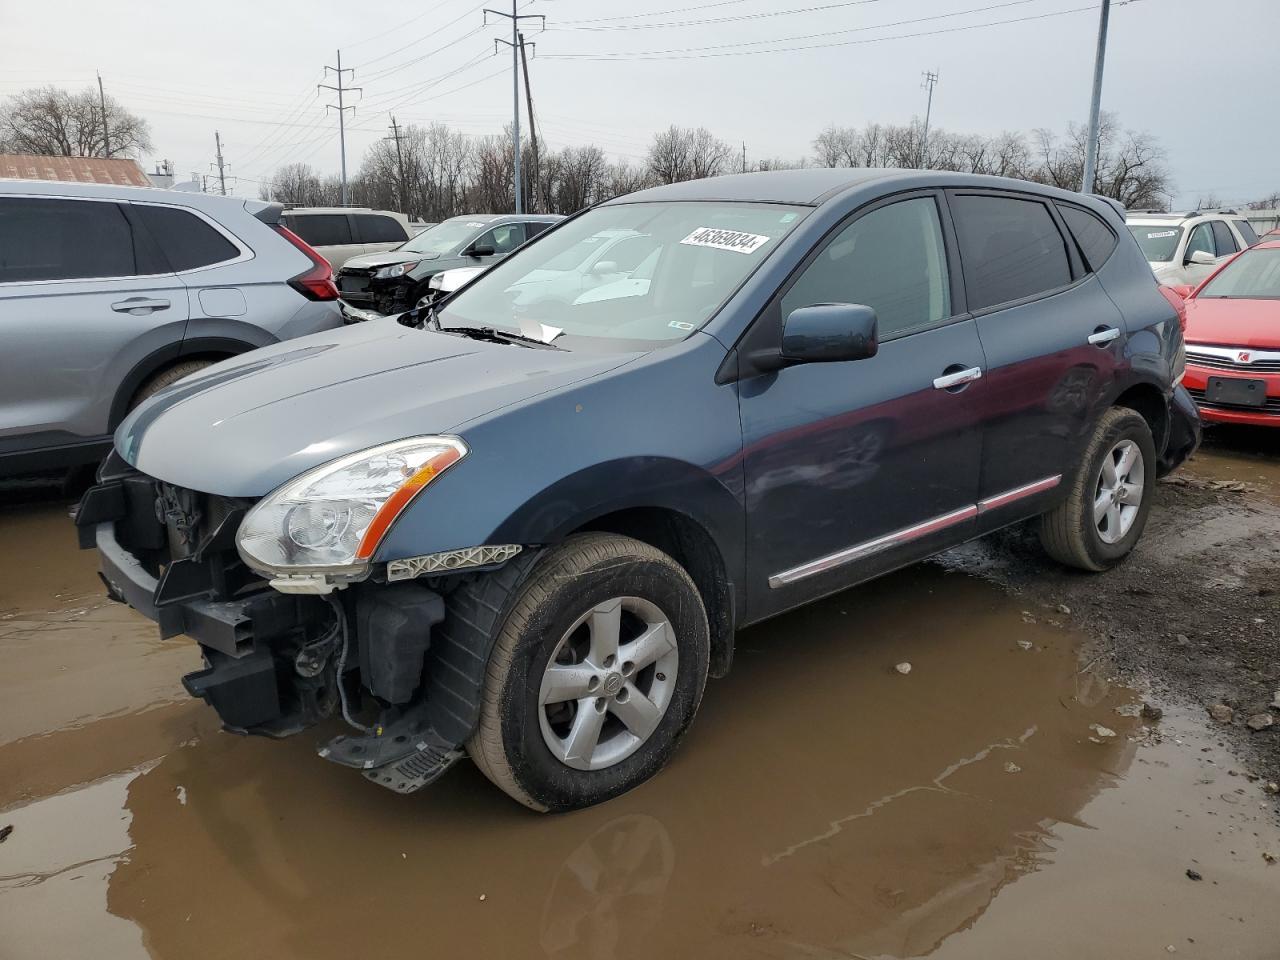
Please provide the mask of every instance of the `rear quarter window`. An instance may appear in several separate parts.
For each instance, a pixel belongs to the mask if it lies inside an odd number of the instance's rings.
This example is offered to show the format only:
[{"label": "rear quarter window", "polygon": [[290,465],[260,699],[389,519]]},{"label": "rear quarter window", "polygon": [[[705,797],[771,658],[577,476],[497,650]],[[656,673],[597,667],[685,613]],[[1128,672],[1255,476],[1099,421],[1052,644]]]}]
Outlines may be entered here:
[{"label": "rear quarter window", "polygon": [[198,216],[178,208],[135,204],[133,209],[161,250],[170,268],[177,273],[232,260],[239,256],[240,250],[224,236]]},{"label": "rear quarter window", "polygon": [[353,240],[348,217],[344,214],[292,214],[285,217],[288,228],[311,246],[327,246],[351,244]]},{"label": "rear quarter window", "polygon": [[1076,242],[1089,270],[1094,271],[1098,270],[1111,254],[1118,242],[1117,236],[1099,216],[1082,208],[1067,204],[1058,204],[1059,212]]},{"label": "rear quarter window", "polygon": [[1211,222],[1218,257],[1230,255],[1238,251],[1239,247],[1234,236],[1225,221],[1217,220]]},{"label": "rear quarter window", "polygon": [[402,242],[408,239],[408,235],[401,223],[392,217],[375,214],[353,214],[361,242],[369,243]]},{"label": "rear quarter window", "polygon": [[1044,201],[1003,196],[960,194],[952,197],[951,202],[963,266],[969,309],[976,310],[1031,297],[1068,285],[1073,280],[1065,241]]},{"label": "rear quarter window", "polygon": [[1247,220],[1242,219],[1233,221],[1246,246],[1252,246],[1260,240],[1253,228]]}]

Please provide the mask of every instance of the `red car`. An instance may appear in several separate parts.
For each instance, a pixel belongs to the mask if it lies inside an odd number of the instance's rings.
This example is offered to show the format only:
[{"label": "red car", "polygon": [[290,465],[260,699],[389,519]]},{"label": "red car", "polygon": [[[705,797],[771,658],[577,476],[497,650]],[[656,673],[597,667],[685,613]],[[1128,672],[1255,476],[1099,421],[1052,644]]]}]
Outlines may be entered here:
[{"label": "red car", "polygon": [[1244,251],[1226,263],[1197,288],[1173,288],[1186,297],[1186,369],[1184,385],[1200,407],[1204,420],[1280,427],[1280,241],[1268,241]]}]

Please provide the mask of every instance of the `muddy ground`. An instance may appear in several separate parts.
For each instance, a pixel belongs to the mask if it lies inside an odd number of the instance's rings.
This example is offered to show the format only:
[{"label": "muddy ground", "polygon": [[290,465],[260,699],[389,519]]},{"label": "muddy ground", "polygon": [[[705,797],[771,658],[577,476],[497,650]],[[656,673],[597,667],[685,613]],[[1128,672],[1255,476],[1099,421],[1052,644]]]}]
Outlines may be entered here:
[{"label": "muddy ground", "polygon": [[[676,760],[653,782],[607,805],[561,817],[537,817],[508,800],[465,763],[423,793],[398,797],[314,756],[320,733],[277,742],[221,734],[210,709],[184,697],[178,678],[199,663],[189,640],[160,641],[151,623],[101,597],[92,554],[76,552],[66,504],[53,489],[10,486],[0,492],[0,936],[0,960],[391,957],[722,958],[1168,958],[1280,958],[1280,823],[1266,783],[1277,778],[1280,725],[1254,734],[1243,721],[1266,708],[1277,688],[1280,515],[1280,445],[1266,436],[1218,433],[1176,482],[1162,484],[1147,536],[1128,565],[1101,578],[1069,574],[1045,562],[1024,529],[1008,532],[742,633],[732,675],[709,686],[702,710]],[[1206,713],[1217,702],[1236,708],[1226,725]],[[1158,722],[1137,716],[1143,702],[1163,708]]]}]

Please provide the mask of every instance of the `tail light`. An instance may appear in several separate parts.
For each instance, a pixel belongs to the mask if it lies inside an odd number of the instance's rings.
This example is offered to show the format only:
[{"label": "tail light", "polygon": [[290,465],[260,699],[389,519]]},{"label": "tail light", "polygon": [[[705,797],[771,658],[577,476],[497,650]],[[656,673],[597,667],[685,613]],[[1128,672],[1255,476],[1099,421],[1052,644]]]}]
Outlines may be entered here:
[{"label": "tail light", "polygon": [[315,301],[329,301],[338,299],[339,293],[334,283],[331,265],[304,241],[282,224],[274,224],[273,229],[312,261],[312,268],[288,280],[288,284],[308,299]]},{"label": "tail light", "polygon": [[1160,285],[1158,288],[1162,294],[1174,309],[1178,318],[1181,330],[1185,333],[1187,325],[1187,312],[1185,298],[1176,291],[1165,285]]}]

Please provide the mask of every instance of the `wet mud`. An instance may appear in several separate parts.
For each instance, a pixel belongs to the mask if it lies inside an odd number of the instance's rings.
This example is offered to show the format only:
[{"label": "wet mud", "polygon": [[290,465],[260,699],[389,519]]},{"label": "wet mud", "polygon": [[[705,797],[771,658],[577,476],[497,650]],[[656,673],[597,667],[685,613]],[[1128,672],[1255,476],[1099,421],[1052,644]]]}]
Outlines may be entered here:
[{"label": "wet mud", "polygon": [[[1266,758],[1237,728],[1217,726],[1203,714],[1195,678],[1136,645],[1158,638],[1128,625],[1187,595],[1207,634],[1211,617],[1193,590],[1129,594],[1128,564],[1113,588],[1088,577],[1105,617],[1037,562],[1018,533],[900,573],[741,633],[731,676],[709,686],[701,712],[673,763],[648,785],[599,808],[551,818],[515,806],[465,761],[422,793],[396,796],[314,756],[320,731],[278,742],[222,734],[209,708],[185,699],[177,680],[199,659],[185,638],[160,642],[151,623],[101,598],[90,553],[77,553],[64,502],[48,498],[0,511],[0,783],[0,895],[0,958],[314,958],[368,956],[631,958],[1143,957],[1276,958],[1280,942],[1280,830],[1259,772]],[[1239,545],[1239,595],[1265,573],[1280,476],[1268,461],[1211,446],[1192,464],[1186,485],[1165,484],[1143,555],[1219,577],[1204,552]],[[1106,597],[1134,599],[1134,614],[1111,614]],[[1159,722],[1137,715],[1144,700],[1166,708]],[[1212,485],[1219,480],[1257,484],[1243,492]],[[1214,679],[1236,690],[1235,666]],[[1230,457],[1257,468],[1247,477]]]}]

